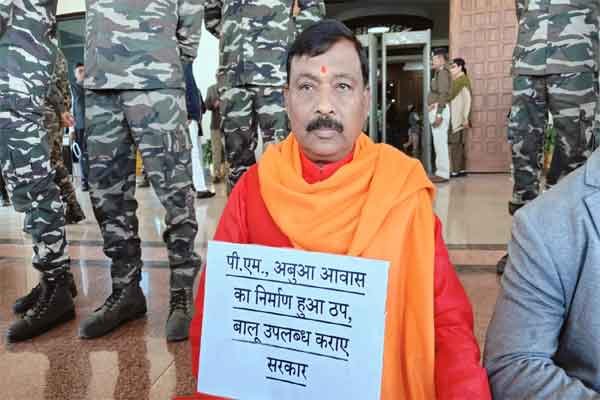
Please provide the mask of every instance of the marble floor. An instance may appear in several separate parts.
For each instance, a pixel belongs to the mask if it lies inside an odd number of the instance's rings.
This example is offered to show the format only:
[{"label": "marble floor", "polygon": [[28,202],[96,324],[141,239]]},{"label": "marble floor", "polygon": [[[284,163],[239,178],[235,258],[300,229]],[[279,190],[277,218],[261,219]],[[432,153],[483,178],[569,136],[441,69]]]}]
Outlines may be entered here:
[{"label": "marble floor", "polygon": [[[165,399],[192,393],[195,385],[191,372],[188,342],[168,344],[163,334],[167,315],[169,274],[161,233],[164,228],[164,211],[151,189],[138,189],[140,228],[145,266],[141,285],[147,297],[149,310],[147,318],[133,322],[101,339],[86,341],[77,338],[78,323],[106,298],[110,291],[109,263],[102,253],[101,235],[92,213],[88,193],[77,192],[88,218],[84,222],[67,228],[73,272],[80,292],[76,299],[77,319],[33,340],[15,344],[7,344],[3,333],[12,320],[11,305],[15,298],[28,292],[38,281],[37,273],[30,267],[31,253],[30,238],[21,231],[23,216],[10,208],[0,208],[0,347],[0,398],[4,400],[41,400]],[[498,279],[495,273],[495,263],[505,252],[511,222],[506,210],[512,184],[508,175],[482,175],[456,179],[439,187],[435,207],[444,224],[444,234],[452,259],[474,307],[477,339],[482,344],[498,291]],[[211,199],[195,201],[201,230],[197,238],[197,248],[203,255],[208,240],[213,234],[226,200],[224,187],[220,185],[215,188],[217,196]]]}]

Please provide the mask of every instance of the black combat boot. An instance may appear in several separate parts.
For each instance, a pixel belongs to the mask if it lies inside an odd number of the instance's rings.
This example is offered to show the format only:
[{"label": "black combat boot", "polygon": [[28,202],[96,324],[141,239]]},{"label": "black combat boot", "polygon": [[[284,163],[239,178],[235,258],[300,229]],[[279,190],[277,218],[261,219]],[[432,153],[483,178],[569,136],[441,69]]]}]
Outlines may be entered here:
[{"label": "black combat boot", "polygon": [[169,314],[166,326],[166,339],[170,342],[186,340],[189,335],[189,329],[193,314],[193,292],[191,288],[187,289],[171,289],[170,294],[170,299]]},{"label": "black combat boot", "polygon": [[80,324],[79,337],[87,339],[101,337],[127,322],[133,320],[143,317],[147,313],[146,300],[137,280],[126,285],[113,286],[113,291],[102,306],[95,311]]},{"label": "black combat boot", "polygon": [[[13,306],[13,312],[16,314],[23,314],[33,307],[37,301],[42,291],[42,283],[40,282],[26,295],[17,299]],[[68,287],[72,298],[76,297],[78,293],[74,280],[73,275],[69,272],[65,272]]]},{"label": "black combat boot", "polygon": [[75,318],[75,311],[73,299],[69,287],[69,283],[65,272],[56,276],[44,275],[40,284],[39,294],[37,300],[29,310],[24,314],[22,318],[13,323],[8,329],[7,334],[7,338],[8,342],[16,342],[26,340],[41,335],[56,326],[71,320]]},{"label": "black combat boot", "polygon": [[74,205],[72,204],[67,205],[67,208],[65,214],[65,224],[69,225],[78,223],[86,218],[84,213],[79,204],[75,203]]}]

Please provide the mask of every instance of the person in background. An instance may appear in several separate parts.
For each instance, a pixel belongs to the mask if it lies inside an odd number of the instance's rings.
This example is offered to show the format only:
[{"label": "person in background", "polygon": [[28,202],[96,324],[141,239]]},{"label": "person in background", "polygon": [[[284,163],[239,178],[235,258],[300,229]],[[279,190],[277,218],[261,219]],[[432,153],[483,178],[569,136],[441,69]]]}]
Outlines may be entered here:
[{"label": "person in background", "polygon": [[283,88],[285,84],[285,58],[288,47],[298,34],[325,15],[325,0],[205,0],[205,28],[220,41],[220,52],[219,79],[221,126],[225,141],[225,148],[229,164],[228,191],[229,193],[246,170],[256,162],[255,152],[258,142],[259,127],[264,147],[284,139],[288,132],[288,122],[284,107]]},{"label": "person in background", "polygon": [[451,163],[451,177],[457,177],[466,175],[466,168],[465,145],[466,136],[470,127],[470,118],[472,98],[471,85],[467,72],[465,61],[461,58],[454,58],[451,64],[450,69],[452,77],[452,86],[450,96],[450,104],[451,124],[448,142],[449,146]]},{"label": "person in background", "polygon": [[191,151],[193,183],[197,193],[197,198],[202,199],[210,198],[215,196],[215,193],[207,189],[204,173],[204,161],[202,145],[200,138],[204,135],[201,123],[203,114],[207,111],[200,91],[195,82],[193,71],[193,64],[184,64],[184,76],[186,84],[186,106],[188,115],[187,119],[191,137],[192,147]]},{"label": "person in background", "polygon": [[449,100],[452,83],[452,79],[448,66],[448,53],[444,48],[434,50],[432,60],[433,76],[428,97],[429,117],[435,153],[435,174],[432,178],[432,182],[437,183],[441,183],[448,182],[450,175],[450,166],[448,144],[448,134],[450,123],[450,115]]},{"label": "person in background", "polygon": [[68,77],[68,66],[64,54],[57,46],[57,55],[51,80],[50,89],[45,101],[44,122],[48,130],[48,139],[50,147],[50,159],[52,166],[55,170],[55,182],[60,188],[62,200],[66,203],[65,219],[67,224],[76,224],[85,219],[85,215],[77,199],[75,189],[71,182],[69,172],[63,161],[63,147],[64,129],[73,127],[74,121],[70,112],[71,106],[71,96]]},{"label": "person in background", "polygon": [[184,69],[196,59],[201,32],[203,5],[202,0],[148,0],[142,8],[138,0],[101,1],[87,0],[86,23],[86,129],[90,162],[90,184],[92,205],[103,237],[105,255],[111,259],[110,275],[112,283],[112,291],[103,304],[81,321],[79,336],[88,339],[100,337],[132,320],[144,317],[147,311],[146,298],[141,285],[143,263],[135,194],[136,149],[140,153],[151,185],[166,212],[163,239],[167,248],[170,272],[168,310],[165,327],[166,341],[186,340],[192,315],[194,281],[201,263],[194,244],[198,229],[194,200],[189,132],[187,122]]},{"label": "person in background", "polygon": [[564,178],[554,187],[523,207],[514,215],[511,240],[508,247],[509,255],[494,313],[487,332],[484,361],[489,377],[494,400],[526,399],[600,400],[600,322],[598,289],[600,283],[600,151],[596,150],[584,165]]},{"label": "person in background", "polygon": [[75,128],[74,135],[72,138],[77,144],[81,153],[79,160],[82,176],[82,190],[85,192],[89,190],[89,185],[88,178],[89,168],[88,159],[87,140],[85,128],[85,114],[86,110],[85,103],[85,90],[83,86],[85,78],[85,67],[83,63],[77,63],[74,70],[75,82],[71,83],[72,104],[73,114],[75,123],[74,128]]},{"label": "person in background", "polygon": [[223,140],[220,126],[221,124],[220,107],[220,103],[217,85],[215,84],[208,88],[206,100],[206,108],[211,111],[211,120],[210,124],[212,149],[213,169],[213,183],[218,184],[225,178],[225,167],[223,161]]},{"label": "person in background", "polygon": [[[519,29],[513,56],[512,75],[513,85],[511,109],[508,120],[508,134],[512,144],[513,186],[512,197],[508,204],[508,213],[512,216],[520,209],[539,195],[540,189],[543,154],[548,112],[552,114],[554,122],[556,152],[563,153],[556,156],[556,177],[553,181],[558,181],[585,163],[591,153],[594,113],[598,99],[600,2],[596,1],[538,1],[516,0],[516,13]],[[497,263],[497,273],[502,274],[508,256],[504,255]]]},{"label": "person in background", "polygon": [[7,328],[6,339],[9,343],[30,339],[75,318],[75,307],[70,288],[73,281],[70,272],[70,261],[64,226],[64,208],[59,189],[54,180],[54,172],[51,167],[47,131],[43,121],[43,106],[52,75],[52,67],[57,56],[56,47],[51,37],[56,27],[57,0],[37,1],[24,0],[20,1],[0,1],[0,94],[0,165],[16,211],[23,213],[30,219],[33,253],[32,265],[39,273],[39,282],[29,293],[15,301],[13,311],[20,316]]},{"label": "person in background", "polygon": [[419,158],[420,154],[420,149],[421,123],[421,118],[414,104],[408,105],[409,115],[409,121],[408,142],[404,144],[404,148],[406,152],[410,147],[411,155],[415,158]]}]

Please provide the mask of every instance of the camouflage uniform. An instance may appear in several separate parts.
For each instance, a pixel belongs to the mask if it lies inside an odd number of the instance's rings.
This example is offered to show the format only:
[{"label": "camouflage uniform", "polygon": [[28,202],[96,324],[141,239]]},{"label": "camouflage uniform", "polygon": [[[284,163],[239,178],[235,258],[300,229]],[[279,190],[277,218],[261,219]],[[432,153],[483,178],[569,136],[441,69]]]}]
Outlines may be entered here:
[{"label": "camouflage uniform", "polygon": [[43,123],[43,107],[56,55],[56,48],[50,40],[49,33],[55,22],[56,1],[28,0],[13,0],[0,3],[0,101],[0,160],[2,171],[16,210],[25,213],[32,223],[31,230],[34,251],[33,265],[46,276],[64,275],[69,269],[69,260],[67,255],[64,225],[64,211],[59,190],[54,181],[54,172],[50,165],[47,131]]},{"label": "camouflage uniform", "polygon": [[552,113],[557,136],[557,150],[564,161],[560,167],[562,177],[582,165],[590,154],[593,116],[598,95],[597,64],[598,51],[599,5],[597,1],[581,0],[558,1],[554,0],[516,0],[519,24],[519,34],[513,58],[513,102],[509,119],[509,139],[513,142],[512,150],[514,182],[513,197],[510,207],[511,213],[524,204],[536,198],[539,193],[540,176],[543,154],[544,133],[548,110]]},{"label": "camouflage uniform", "polygon": [[258,140],[258,129],[260,126],[264,145],[283,139],[288,133],[287,115],[284,107],[283,88],[286,83],[286,55],[288,47],[299,33],[311,24],[320,20],[325,14],[325,5],[323,0],[298,0],[300,11],[299,16],[293,17],[294,0],[205,0],[205,22],[207,30],[220,40],[220,63],[219,72],[220,110],[222,121],[222,131],[225,137],[225,148],[230,167],[229,186],[230,190],[249,167],[255,163],[255,151]]},{"label": "camouflage uniform", "polygon": [[51,165],[55,170],[55,183],[59,186],[62,198],[66,203],[68,208],[75,209],[80,209],[74,188],[70,180],[69,172],[64,164],[62,155],[63,143],[62,114],[71,109],[71,98],[68,77],[68,67],[67,62],[62,52],[57,47],[57,56],[49,88],[49,92],[44,105],[44,123],[48,132],[48,137],[50,145],[50,159]]},{"label": "camouflage uniform", "polygon": [[112,259],[111,274],[114,288],[139,281],[142,264],[135,195],[135,169],[136,147],[141,153],[145,170],[158,197],[166,210],[166,228],[163,237],[168,249],[171,272],[171,289],[192,287],[200,262],[194,250],[194,242],[198,228],[194,206],[190,152],[190,140],[187,128],[183,71],[182,63],[191,63],[196,56],[202,21],[202,8],[199,0],[149,0],[141,7],[137,0],[122,0],[115,2],[87,0],[85,80],[86,96],[86,128],[89,158],[89,181],[94,212],[103,234],[105,254]]}]

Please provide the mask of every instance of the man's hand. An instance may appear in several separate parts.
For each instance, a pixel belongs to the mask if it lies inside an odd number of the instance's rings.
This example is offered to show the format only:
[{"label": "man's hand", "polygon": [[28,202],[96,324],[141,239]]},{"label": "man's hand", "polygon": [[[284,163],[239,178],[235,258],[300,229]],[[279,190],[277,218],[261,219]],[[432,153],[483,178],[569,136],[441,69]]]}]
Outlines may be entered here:
[{"label": "man's hand", "polygon": [[74,125],[74,119],[70,112],[66,111],[61,114],[62,127],[73,127]]},{"label": "man's hand", "polygon": [[433,127],[437,128],[438,127],[442,124],[443,120],[442,116],[438,115],[437,115],[434,124],[433,122]]},{"label": "man's hand", "polygon": [[293,11],[293,17],[296,17],[300,14],[301,10],[299,4],[299,0],[294,0]]}]

